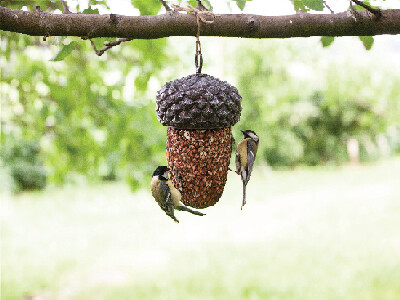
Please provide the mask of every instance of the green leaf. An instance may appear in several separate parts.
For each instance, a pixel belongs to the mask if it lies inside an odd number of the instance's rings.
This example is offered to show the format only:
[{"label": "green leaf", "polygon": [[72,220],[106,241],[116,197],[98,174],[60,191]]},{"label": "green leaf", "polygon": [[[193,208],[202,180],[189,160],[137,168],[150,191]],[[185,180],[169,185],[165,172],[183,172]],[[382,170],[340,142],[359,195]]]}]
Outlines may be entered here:
[{"label": "green leaf", "polygon": [[321,42],[323,46],[323,47],[327,47],[331,45],[333,43],[334,39],[334,37],[332,36],[324,36],[322,37],[321,38]]},{"label": "green leaf", "polygon": [[318,11],[322,11],[324,9],[324,5],[323,0],[291,0],[292,4],[293,3],[295,11],[301,11],[306,12],[312,10]]},{"label": "green leaf", "polygon": [[63,47],[58,53],[51,61],[61,61],[66,57],[71,54],[72,50],[76,49],[77,43],[76,41],[73,41],[68,44],[69,45],[64,45]]},{"label": "green leaf", "polygon": [[147,1],[141,0],[131,0],[132,5],[136,8],[139,9],[141,15],[155,15],[160,11],[162,3],[158,0],[145,0]]},{"label": "green leaf", "polygon": [[209,0],[202,0],[202,4],[209,10],[211,11],[213,10],[213,6],[211,4]]},{"label": "green leaf", "polygon": [[196,7],[197,5],[197,1],[195,0],[188,0],[187,3],[193,7]]},{"label": "green leaf", "polygon": [[357,5],[352,5],[351,8],[352,6],[352,10],[359,11],[361,11],[365,9],[361,6]]},{"label": "green leaf", "polygon": [[324,5],[323,0],[302,0],[303,4],[309,8],[316,11],[322,11],[324,9]]},{"label": "green leaf", "polygon": [[[203,6],[207,9],[211,11],[213,10],[213,8],[209,0],[202,0],[201,2]],[[196,8],[198,4],[196,0],[191,0],[187,1],[187,4],[191,5],[192,7]]]},{"label": "green leaf", "polygon": [[294,6],[294,10],[297,11],[301,11],[305,12],[310,10],[308,9],[307,9],[302,0],[291,0],[291,2],[292,2]]},{"label": "green leaf", "polygon": [[108,9],[109,9],[109,7],[107,3],[107,0],[89,0],[89,7],[91,7],[93,5],[101,5]]},{"label": "green leaf", "polygon": [[101,50],[104,46],[104,43],[109,39],[105,38],[93,38],[92,40],[94,43],[97,49],[97,50]]},{"label": "green leaf", "polygon": [[244,9],[246,4],[246,0],[235,0],[238,7],[242,12],[243,10]]},{"label": "green leaf", "polygon": [[99,10],[96,8],[97,9],[93,9],[89,7],[89,8],[83,10],[83,14],[99,14]]},{"label": "green leaf", "polygon": [[362,42],[366,50],[370,50],[371,49],[374,42],[374,38],[371,36],[359,36],[359,38]]}]

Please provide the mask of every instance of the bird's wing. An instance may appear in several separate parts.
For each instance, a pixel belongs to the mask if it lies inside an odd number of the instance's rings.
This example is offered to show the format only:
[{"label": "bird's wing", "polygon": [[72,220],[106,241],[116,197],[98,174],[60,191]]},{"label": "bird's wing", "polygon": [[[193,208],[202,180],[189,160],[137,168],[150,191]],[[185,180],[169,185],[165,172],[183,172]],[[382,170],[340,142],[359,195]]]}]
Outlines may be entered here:
[{"label": "bird's wing", "polygon": [[165,201],[161,203],[158,203],[161,205],[164,210],[165,204],[166,204],[168,200],[166,199],[170,198],[170,191],[169,187],[166,182],[167,181],[160,181],[160,188],[159,192],[161,197],[159,198],[164,199],[165,199]]},{"label": "bird's wing", "polygon": [[236,153],[237,150],[237,147],[235,139],[233,135],[231,135],[231,141],[232,151],[233,149]]},{"label": "bird's wing", "polygon": [[239,149],[241,146],[240,142],[236,148],[236,154],[235,161],[236,169],[236,173],[239,174],[241,173],[241,159],[239,151]]},{"label": "bird's wing", "polygon": [[253,140],[249,139],[247,142],[247,146],[248,162],[247,172],[246,181],[246,185],[248,181],[249,181],[254,164],[255,159],[257,150],[257,145]]},{"label": "bird's wing", "polygon": [[240,174],[240,168],[241,170],[240,161],[240,157],[239,153],[236,153],[235,161],[236,169],[236,173]]},{"label": "bird's wing", "polygon": [[161,184],[162,189],[163,197],[162,199],[166,199],[164,203],[160,203],[161,208],[164,210],[167,215],[171,217],[174,221],[179,223],[178,219],[174,216],[174,205],[173,201],[171,197],[171,192],[169,187],[166,182],[163,181]]}]

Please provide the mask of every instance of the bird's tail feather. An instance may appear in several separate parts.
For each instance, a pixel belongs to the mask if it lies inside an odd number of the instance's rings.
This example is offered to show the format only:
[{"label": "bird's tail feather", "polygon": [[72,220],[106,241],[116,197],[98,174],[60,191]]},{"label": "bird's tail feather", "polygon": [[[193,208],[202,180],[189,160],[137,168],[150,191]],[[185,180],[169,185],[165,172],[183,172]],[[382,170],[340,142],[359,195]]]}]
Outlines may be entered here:
[{"label": "bird's tail feather", "polygon": [[243,207],[246,203],[246,184],[244,180],[243,182],[243,199],[241,209],[243,209]]},{"label": "bird's tail feather", "polygon": [[181,206],[177,206],[176,209],[182,211],[186,211],[192,213],[192,214],[201,216],[205,215],[205,214],[195,210],[193,210],[183,205],[179,205]]}]

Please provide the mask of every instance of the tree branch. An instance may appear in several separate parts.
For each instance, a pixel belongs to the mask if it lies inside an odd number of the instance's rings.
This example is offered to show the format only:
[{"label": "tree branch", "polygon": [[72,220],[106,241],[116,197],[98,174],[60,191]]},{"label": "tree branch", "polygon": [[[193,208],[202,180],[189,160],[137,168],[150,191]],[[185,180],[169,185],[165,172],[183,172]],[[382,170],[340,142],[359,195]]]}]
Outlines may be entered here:
[{"label": "tree branch", "polygon": [[[196,36],[197,30],[197,24],[195,15],[177,13],[148,16],[99,15],[73,14],[53,14],[44,12],[16,10],[3,7],[0,7],[0,30],[15,32],[36,36],[74,36],[90,38],[101,37],[115,37],[137,39],[153,39],[172,36]],[[381,10],[382,16],[378,18],[372,18],[367,10],[360,11],[356,21],[350,11],[333,14],[300,14],[284,16],[265,16],[242,14],[231,14],[219,15],[212,24],[202,24],[201,36],[216,36],[258,38],[282,38],[320,36],[369,36],[387,34],[400,34],[400,9]]]}]

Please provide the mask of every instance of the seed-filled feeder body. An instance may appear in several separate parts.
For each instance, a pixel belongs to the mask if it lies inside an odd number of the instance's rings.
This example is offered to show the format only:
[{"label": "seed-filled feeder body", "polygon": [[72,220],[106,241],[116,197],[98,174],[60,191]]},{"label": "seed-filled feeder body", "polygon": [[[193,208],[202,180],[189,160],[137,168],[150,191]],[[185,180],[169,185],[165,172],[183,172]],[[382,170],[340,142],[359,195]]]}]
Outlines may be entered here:
[{"label": "seed-filled feeder body", "polygon": [[226,82],[205,74],[199,73],[168,82],[157,92],[156,108],[158,119],[163,126],[168,126],[166,148],[168,166],[170,169],[171,179],[175,187],[181,191],[182,197],[181,201],[186,205],[196,208],[204,208],[214,205],[222,195],[226,180],[232,149],[232,136],[231,127],[239,121],[241,112],[241,98],[237,89]]}]

